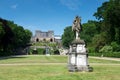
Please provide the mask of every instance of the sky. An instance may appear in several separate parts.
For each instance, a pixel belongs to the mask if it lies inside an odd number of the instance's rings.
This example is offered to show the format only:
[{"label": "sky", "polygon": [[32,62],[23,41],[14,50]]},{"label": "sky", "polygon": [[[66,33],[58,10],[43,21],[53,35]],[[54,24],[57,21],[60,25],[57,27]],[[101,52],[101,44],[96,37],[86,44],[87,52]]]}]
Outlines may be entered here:
[{"label": "sky", "polygon": [[101,6],[103,2],[107,1],[109,0],[0,0],[0,17],[4,19],[10,20],[19,25],[24,27],[26,29],[30,29],[28,30],[32,31],[33,35],[35,34],[35,30],[39,30],[44,31],[53,30],[55,35],[62,35],[64,31],[64,30],[67,26],[71,26],[75,17],[76,16],[80,16],[82,20],[81,23],[85,23],[89,20],[95,20],[95,17],[93,15],[97,10],[97,8]]}]

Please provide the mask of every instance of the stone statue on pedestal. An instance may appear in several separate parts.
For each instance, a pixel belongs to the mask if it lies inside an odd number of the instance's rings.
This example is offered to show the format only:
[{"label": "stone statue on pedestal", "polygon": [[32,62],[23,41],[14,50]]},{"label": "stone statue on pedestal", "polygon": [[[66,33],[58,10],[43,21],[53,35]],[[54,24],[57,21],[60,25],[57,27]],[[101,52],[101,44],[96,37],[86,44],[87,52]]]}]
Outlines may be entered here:
[{"label": "stone statue on pedestal", "polygon": [[68,55],[68,70],[73,72],[78,71],[92,71],[92,69],[93,68],[89,67],[88,60],[88,55],[84,40],[81,40],[79,35],[81,30],[82,30],[81,22],[81,18],[78,16],[76,16],[74,22],[73,20],[72,31],[74,31],[75,35],[76,38],[73,40],[70,46],[69,52]]}]

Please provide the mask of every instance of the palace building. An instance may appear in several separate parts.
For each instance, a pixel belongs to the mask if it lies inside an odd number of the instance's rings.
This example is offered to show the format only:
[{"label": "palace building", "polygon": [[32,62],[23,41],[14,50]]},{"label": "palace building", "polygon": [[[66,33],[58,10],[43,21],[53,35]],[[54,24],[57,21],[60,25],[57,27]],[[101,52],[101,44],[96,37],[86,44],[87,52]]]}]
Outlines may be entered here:
[{"label": "palace building", "polygon": [[57,42],[61,40],[61,38],[59,35],[59,39],[57,35],[57,39],[55,35],[54,37],[54,31],[50,30],[46,32],[40,31],[41,30],[37,30],[36,29],[35,34],[31,39],[32,42],[46,42],[44,41],[51,42]]}]

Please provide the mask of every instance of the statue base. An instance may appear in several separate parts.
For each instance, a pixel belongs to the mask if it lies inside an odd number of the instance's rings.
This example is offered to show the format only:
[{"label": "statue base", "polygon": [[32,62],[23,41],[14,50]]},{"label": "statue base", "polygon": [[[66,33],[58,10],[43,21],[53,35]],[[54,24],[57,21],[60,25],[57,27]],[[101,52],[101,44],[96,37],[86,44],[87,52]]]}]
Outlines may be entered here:
[{"label": "statue base", "polygon": [[71,43],[68,57],[68,70],[71,72],[79,71],[80,72],[85,71],[89,72],[93,70],[91,69],[93,68],[89,67],[88,60],[88,55],[87,51],[85,47],[85,43],[84,40],[76,39]]}]

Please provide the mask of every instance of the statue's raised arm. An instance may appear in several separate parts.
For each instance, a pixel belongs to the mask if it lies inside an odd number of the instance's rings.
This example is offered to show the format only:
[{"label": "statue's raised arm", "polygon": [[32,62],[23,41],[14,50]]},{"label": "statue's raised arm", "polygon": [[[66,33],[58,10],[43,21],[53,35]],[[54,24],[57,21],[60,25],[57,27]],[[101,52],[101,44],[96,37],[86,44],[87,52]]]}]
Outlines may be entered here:
[{"label": "statue's raised arm", "polygon": [[78,16],[76,16],[74,22],[73,20],[72,31],[74,31],[76,35],[75,34],[76,38],[77,39],[81,38],[79,36],[79,34],[82,28],[81,25],[81,18]]}]

